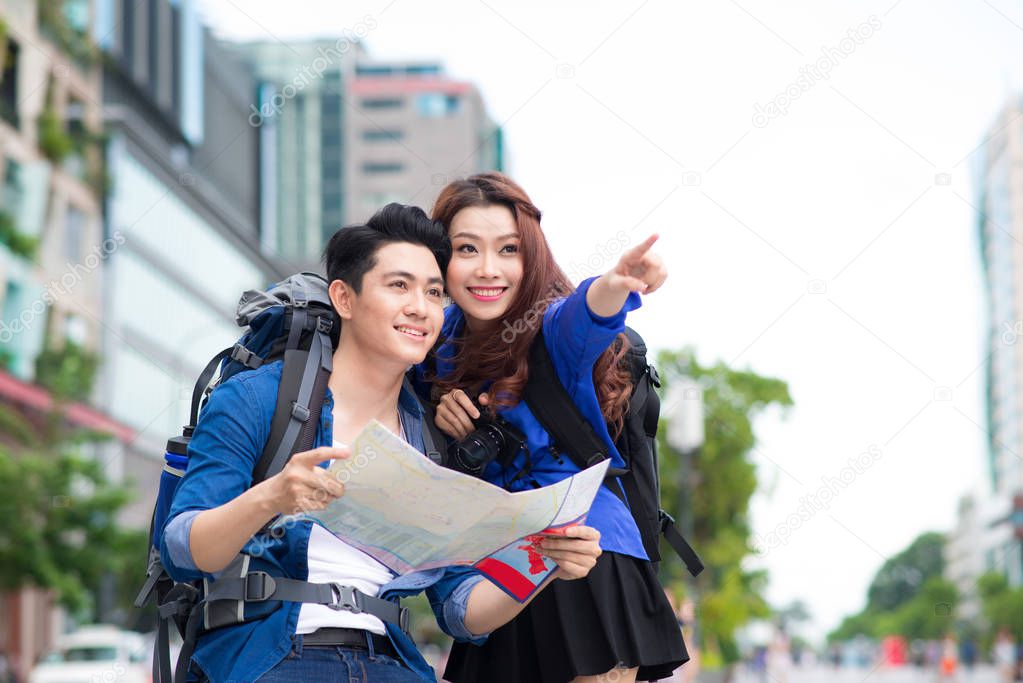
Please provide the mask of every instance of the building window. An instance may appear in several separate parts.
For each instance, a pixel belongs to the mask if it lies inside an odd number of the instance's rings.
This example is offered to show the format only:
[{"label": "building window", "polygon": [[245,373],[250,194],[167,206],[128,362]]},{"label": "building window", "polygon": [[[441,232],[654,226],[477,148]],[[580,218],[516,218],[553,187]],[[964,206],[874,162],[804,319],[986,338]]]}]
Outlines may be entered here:
[{"label": "building window", "polygon": [[432,76],[436,76],[440,75],[440,65],[434,64],[426,64],[422,65],[408,65],[404,70],[407,75],[414,76],[424,76],[428,75]]},{"label": "building window", "polygon": [[356,75],[361,76],[390,76],[393,72],[392,66],[387,65],[376,65],[356,64]]},{"label": "building window", "polygon": [[78,260],[81,256],[82,250],[82,242],[85,231],[86,222],[86,218],[84,213],[73,206],[68,205],[65,226],[65,257],[73,262]]},{"label": "building window", "polygon": [[[3,299],[0,303],[2,310],[2,322],[6,325],[12,324],[21,313],[24,303],[21,299],[21,287],[17,282],[7,281]],[[19,343],[5,343],[0,352],[0,370],[15,372],[20,362]]]},{"label": "building window", "polygon": [[393,98],[371,98],[363,99],[361,103],[362,108],[368,110],[380,110],[401,108],[404,103],[402,98]]},{"label": "building window", "polygon": [[372,129],[370,130],[364,130],[362,134],[362,139],[367,142],[390,141],[399,141],[403,139],[404,135],[403,131],[395,130]]},{"label": "building window", "polygon": [[22,167],[18,162],[10,158],[4,159],[4,186],[3,184],[0,206],[15,214],[19,213],[21,209],[22,200],[24,189],[22,181]]},{"label": "building window", "polygon": [[427,93],[416,96],[416,109],[420,117],[425,118],[440,118],[453,115],[458,112],[460,104],[460,100],[458,96],[454,95],[446,95],[442,93]]},{"label": "building window", "polygon": [[388,174],[399,173],[404,170],[404,164],[397,162],[364,162],[362,165],[362,172],[368,174]]},{"label": "building window", "polygon": [[130,73],[133,68],[135,43],[135,10],[138,3],[133,0],[122,0],[121,6],[122,50],[121,56],[123,63],[127,68]]},{"label": "building window", "polygon": [[340,130],[324,130],[321,137],[321,145],[325,148],[340,148],[342,141],[342,136]]},{"label": "building window", "polygon": [[[6,59],[0,62],[0,117],[15,127],[19,127],[18,106],[18,71],[20,47],[9,35],[6,39],[7,43]],[[4,56],[0,52],[0,57]]]},{"label": "building window", "polygon": [[378,193],[366,193],[362,195],[361,200],[362,208],[367,214],[371,214],[386,205],[393,202],[405,203],[408,199],[394,192],[380,192]]}]

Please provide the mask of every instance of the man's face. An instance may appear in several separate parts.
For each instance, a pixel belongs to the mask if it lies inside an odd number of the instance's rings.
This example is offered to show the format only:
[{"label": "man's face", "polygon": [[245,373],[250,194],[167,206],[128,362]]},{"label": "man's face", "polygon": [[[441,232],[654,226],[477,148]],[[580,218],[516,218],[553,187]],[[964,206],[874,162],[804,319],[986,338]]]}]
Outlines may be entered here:
[{"label": "man's face", "polygon": [[432,252],[423,246],[401,242],[384,245],[376,254],[376,265],[364,275],[360,294],[356,294],[349,287],[348,308],[340,311],[343,317],[342,336],[383,361],[393,361],[404,366],[421,363],[438,338],[443,321],[443,303],[444,293],[442,275]]}]

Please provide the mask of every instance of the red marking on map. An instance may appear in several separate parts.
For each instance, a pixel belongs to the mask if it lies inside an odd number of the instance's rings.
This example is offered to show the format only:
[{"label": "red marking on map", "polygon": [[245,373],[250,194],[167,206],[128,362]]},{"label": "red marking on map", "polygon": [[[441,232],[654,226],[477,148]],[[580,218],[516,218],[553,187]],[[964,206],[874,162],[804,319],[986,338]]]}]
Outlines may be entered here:
[{"label": "red marking on map", "polygon": [[539,551],[539,546],[542,541],[542,537],[538,535],[533,535],[523,538],[528,544],[519,546],[516,548],[527,551],[528,559],[530,565],[529,570],[531,575],[541,574],[548,570],[542,556]]}]

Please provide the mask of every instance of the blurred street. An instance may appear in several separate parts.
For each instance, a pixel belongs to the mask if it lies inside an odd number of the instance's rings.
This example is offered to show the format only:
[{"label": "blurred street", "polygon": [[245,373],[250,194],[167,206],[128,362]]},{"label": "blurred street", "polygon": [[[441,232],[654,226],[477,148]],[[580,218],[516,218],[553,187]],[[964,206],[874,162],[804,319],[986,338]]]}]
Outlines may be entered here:
[{"label": "blurred street", "polygon": [[742,669],[736,678],[734,683],[933,683],[939,681],[955,681],[959,683],[998,683],[997,671],[991,666],[975,667],[972,672],[959,671],[957,677],[940,679],[936,671],[911,667],[863,669],[857,668],[843,668],[837,669],[826,666],[804,668],[792,668],[787,680],[769,677]]}]

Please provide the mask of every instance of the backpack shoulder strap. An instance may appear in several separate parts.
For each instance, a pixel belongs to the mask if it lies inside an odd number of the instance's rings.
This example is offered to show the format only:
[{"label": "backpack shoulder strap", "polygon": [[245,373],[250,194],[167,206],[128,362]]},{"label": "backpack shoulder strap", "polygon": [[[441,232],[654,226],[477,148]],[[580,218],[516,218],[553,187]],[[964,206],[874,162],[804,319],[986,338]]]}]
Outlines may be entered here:
[{"label": "backpack shoulder strap", "polygon": [[[537,419],[553,438],[555,442],[581,471],[610,457],[610,451],[577,407],[558,377],[540,328],[529,350],[529,374],[523,393],[523,398]],[[623,475],[626,471],[619,468],[608,468],[607,479]]]},{"label": "backpack shoulder strap", "polygon": [[[314,442],[328,382],[332,369],[332,350],[327,319],[317,318],[317,326],[308,351],[297,348],[289,348],[285,351],[282,375],[269,437],[254,471],[253,480],[254,485],[280,472],[294,453],[309,450]],[[299,307],[292,316],[290,336],[306,326],[307,313]]]}]

